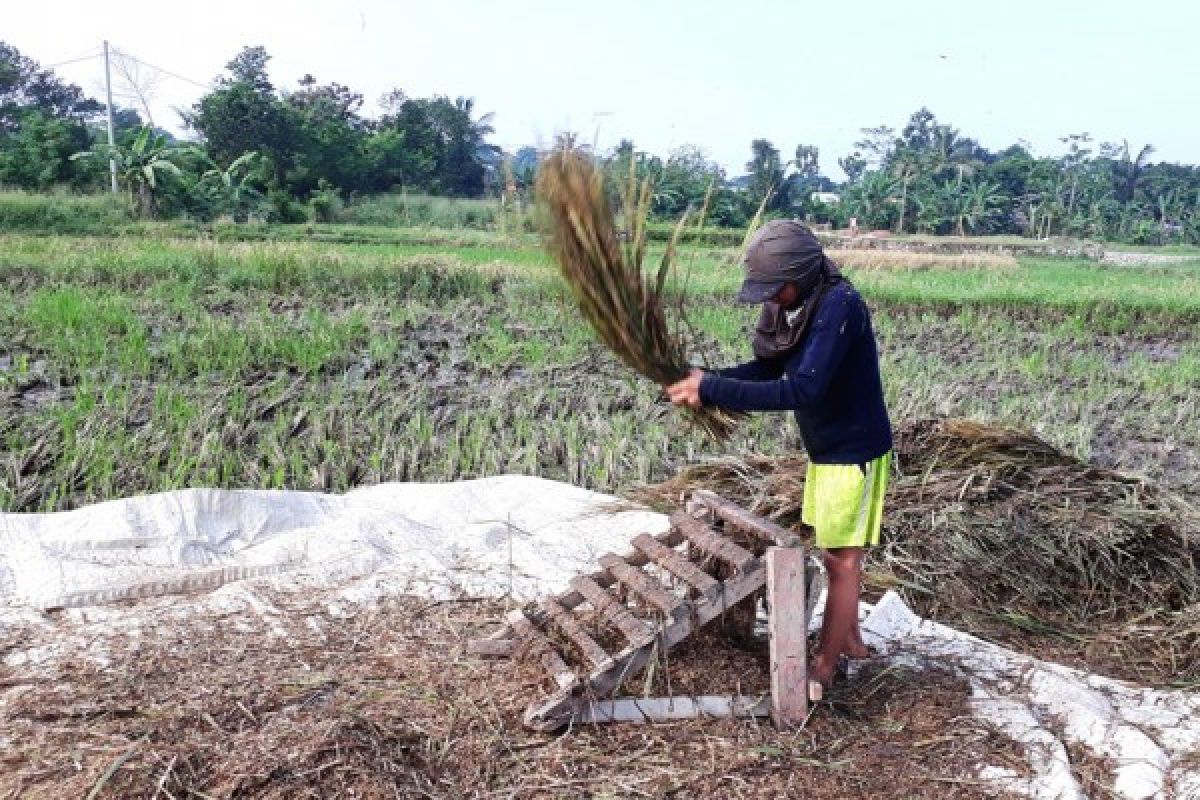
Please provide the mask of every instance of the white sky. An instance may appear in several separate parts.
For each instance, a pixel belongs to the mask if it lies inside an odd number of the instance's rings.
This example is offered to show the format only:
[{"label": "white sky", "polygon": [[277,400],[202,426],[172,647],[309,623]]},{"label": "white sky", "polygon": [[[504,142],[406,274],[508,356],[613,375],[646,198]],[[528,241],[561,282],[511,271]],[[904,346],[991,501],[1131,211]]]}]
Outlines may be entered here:
[{"label": "white sky", "polygon": [[[474,95],[479,111],[495,111],[496,142],[510,149],[526,144],[547,144],[558,130],[570,129],[608,149],[623,136],[659,155],[682,143],[695,143],[737,175],[748,158],[751,138],[767,137],[790,159],[798,143],[817,144],[823,172],[840,178],[835,159],[849,153],[861,127],[888,124],[898,129],[920,105],[993,149],[1025,139],[1043,156],[1063,152],[1058,136],[1088,130],[1096,139],[1156,145],[1155,159],[1200,164],[1200,4],[1194,0],[1009,0],[1003,3],[921,0],[877,2],[620,0],[583,4],[561,0],[393,0],[207,1],[193,4],[132,1],[113,3],[0,1],[0,37],[45,66],[98,51],[103,38],[138,58],[200,83],[211,81],[243,45],[262,44],[273,57],[269,70],[278,88],[293,88],[303,74],[344,84],[363,94],[368,115],[377,113],[377,97],[395,86],[412,95]],[[178,130],[172,106],[189,106],[204,90],[191,83],[165,76],[157,90],[155,122]],[[61,67],[57,72],[102,99],[102,63],[97,59]]]}]

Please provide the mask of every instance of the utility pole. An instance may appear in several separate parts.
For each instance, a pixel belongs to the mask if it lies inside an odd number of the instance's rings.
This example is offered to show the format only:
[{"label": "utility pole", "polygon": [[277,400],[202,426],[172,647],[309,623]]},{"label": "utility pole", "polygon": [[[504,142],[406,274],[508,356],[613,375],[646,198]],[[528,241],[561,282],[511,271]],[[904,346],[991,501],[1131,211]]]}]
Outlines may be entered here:
[{"label": "utility pole", "polygon": [[[115,141],[111,84],[111,74],[109,56],[109,41],[104,40],[103,47],[105,70],[107,105],[107,131],[110,148],[115,148]],[[110,153],[110,168],[111,190],[114,194],[118,192],[116,157]]]}]

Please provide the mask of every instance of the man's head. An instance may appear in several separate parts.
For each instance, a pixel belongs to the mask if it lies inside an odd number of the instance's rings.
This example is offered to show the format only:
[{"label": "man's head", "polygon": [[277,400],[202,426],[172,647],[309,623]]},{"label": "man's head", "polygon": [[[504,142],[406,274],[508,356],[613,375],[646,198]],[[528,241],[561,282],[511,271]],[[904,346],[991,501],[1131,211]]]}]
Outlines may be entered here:
[{"label": "man's head", "polygon": [[805,297],[820,283],[825,269],[825,255],[819,243],[807,227],[798,222],[790,220],[774,220],[764,225],[751,239],[748,245],[744,264],[746,276],[737,298],[738,302],[753,304],[773,302],[788,306]]}]

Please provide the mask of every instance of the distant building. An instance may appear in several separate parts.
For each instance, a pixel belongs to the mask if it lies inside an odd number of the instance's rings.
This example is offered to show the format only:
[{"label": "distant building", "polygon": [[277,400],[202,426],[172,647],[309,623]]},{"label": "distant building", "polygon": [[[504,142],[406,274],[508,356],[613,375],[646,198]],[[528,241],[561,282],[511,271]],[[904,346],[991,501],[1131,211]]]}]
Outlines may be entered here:
[{"label": "distant building", "polygon": [[811,201],[818,202],[830,205],[838,204],[840,201],[840,197],[837,193],[831,192],[813,192],[810,197]]}]

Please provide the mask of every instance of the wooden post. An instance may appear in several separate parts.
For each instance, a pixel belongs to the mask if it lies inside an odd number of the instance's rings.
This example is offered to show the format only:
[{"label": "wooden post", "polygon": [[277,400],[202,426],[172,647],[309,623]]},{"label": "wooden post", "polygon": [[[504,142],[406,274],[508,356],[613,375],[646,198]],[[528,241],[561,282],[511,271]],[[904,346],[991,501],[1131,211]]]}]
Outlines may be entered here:
[{"label": "wooden post", "polygon": [[769,636],[771,692],[771,717],[777,727],[798,726],[804,723],[808,715],[807,670],[806,657],[807,627],[805,577],[806,551],[801,547],[770,547],[766,554],[766,579],[769,610]]}]

